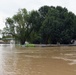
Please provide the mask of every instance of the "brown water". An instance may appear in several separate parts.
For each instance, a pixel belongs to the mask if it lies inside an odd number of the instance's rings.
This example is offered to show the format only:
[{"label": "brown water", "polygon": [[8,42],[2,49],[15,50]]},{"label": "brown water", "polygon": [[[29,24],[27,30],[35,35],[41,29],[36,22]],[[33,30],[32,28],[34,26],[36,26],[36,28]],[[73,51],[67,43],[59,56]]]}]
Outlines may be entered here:
[{"label": "brown water", "polygon": [[68,46],[58,47],[38,47],[26,48],[16,47],[9,45],[0,45],[0,75],[76,75],[76,49],[75,45],[73,48],[73,46],[69,47]]}]

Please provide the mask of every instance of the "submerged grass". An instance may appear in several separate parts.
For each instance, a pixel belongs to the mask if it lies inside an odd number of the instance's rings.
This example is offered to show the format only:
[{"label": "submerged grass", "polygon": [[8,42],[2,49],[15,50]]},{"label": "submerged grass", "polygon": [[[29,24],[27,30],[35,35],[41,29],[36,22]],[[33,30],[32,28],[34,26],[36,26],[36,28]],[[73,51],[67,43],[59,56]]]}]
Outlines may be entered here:
[{"label": "submerged grass", "polygon": [[35,47],[35,45],[33,44],[26,44],[25,47]]}]

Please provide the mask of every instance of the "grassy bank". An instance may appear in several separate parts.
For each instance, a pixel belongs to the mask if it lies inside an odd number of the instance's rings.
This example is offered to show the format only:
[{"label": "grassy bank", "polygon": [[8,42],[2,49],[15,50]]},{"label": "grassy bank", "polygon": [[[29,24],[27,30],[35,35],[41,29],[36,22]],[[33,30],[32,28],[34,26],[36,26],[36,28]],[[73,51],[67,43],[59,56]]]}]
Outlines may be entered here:
[{"label": "grassy bank", "polygon": [[35,45],[33,44],[25,44],[25,47],[35,47]]}]

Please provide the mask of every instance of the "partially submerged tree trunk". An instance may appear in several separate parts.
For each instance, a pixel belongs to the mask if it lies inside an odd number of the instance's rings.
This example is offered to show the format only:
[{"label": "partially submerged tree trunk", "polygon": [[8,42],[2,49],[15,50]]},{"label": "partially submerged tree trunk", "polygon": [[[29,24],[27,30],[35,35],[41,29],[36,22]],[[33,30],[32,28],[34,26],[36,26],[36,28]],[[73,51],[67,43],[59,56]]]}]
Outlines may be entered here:
[{"label": "partially submerged tree trunk", "polygon": [[25,40],[24,39],[20,39],[20,44],[23,45],[25,44]]}]

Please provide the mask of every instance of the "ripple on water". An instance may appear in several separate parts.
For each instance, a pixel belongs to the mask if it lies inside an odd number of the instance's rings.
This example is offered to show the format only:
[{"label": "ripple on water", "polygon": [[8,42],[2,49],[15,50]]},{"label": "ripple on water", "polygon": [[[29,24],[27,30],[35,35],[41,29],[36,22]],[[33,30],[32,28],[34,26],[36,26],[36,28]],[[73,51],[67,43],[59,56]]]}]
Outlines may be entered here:
[{"label": "ripple on water", "polygon": [[54,59],[64,60],[65,61],[69,61],[69,63],[67,64],[71,65],[75,65],[76,63],[76,59],[69,58],[63,57],[51,57]]}]

